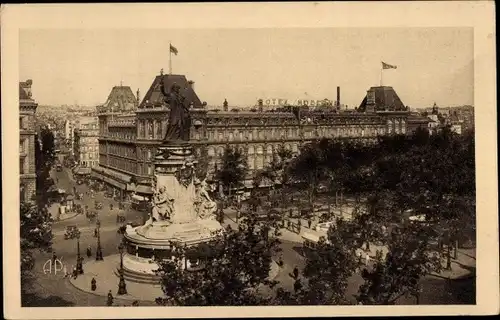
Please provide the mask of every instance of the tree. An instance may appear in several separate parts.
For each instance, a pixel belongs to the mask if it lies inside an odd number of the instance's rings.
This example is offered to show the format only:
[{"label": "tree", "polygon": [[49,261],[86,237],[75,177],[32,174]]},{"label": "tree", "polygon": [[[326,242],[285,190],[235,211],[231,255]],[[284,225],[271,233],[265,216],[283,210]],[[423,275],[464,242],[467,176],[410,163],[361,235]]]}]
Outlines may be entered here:
[{"label": "tree", "polygon": [[220,169],[216,173],[216,178],[223,186],[225,190],[229,193],[230,187],[238,187],[242,185],[247,173],[247,163],[241,151],[241,150],[227,146],[224,151],[224,153],[222,156],[222,165]]},{"label": "tree", "polygon": [[34,277],[32,272],[34,265],[33,251],[36,250],[48,251],[52,244],[52,240],[51,221],[49,213],[45,210],[38,210],[36,205],[31,203],[21,203],[20,208],[20,228],[21,270],[21,284],[22,292],[27,292],[30,288]]},{"label": "tree", "polygon": [[295,279],[296,283],[294,292],[289,292],[283,289],[277,292],[275,304],[337,305],[348,304],[345,298],[345,292],[347,288],[348,280],[354,273],[359,264],[355,254],[357,246],[352,235],[352,224],[337,218],[337,223],[331,227],[328,233],[327,239],[322,238],[317,244],[314,250],[309,253],[306,257],[306,264],[301,279]]},{"label": "tree", "polygon": [[389,245],[388,252],[384,258],[382,251],[377,252],[374,266],[371,270],[363,269],[362,276],[366,282],[360,286],[358,295],[356,297],[358,301],[365,305],[389,305],[394,304],[400,297],[412,295],[416,297],[418,302],[420,290],[419,283],[421,278],[433,272],[439,272],[441,269],[441,259],[439,253],[432,248],[429,242],[428,232],[431,231],[428,227],[410,225],[394,231]]},{"label": "tree", "polygon": [[48,198],[46,194],[53,182],[50,178],[50,171],[55,161],[54,138],[52,131],[44,127],[40,132],[35,140],[35,159],[36,177],[37,203],[41,209],[47,204]]},{"label": "tree", "polygon": [[[267,279],[271,268],[272,256],[280,250],[278,237],[279,233],[277,226],[272,227],[273,231],[265,228],[265,225],[257,220],[255,214],[248,214],[240,223],[237,230],[227,229],[212,242],[195,248],[185,248],[177,246],[174,251],[174,260],[158,261],[160,267],[157,274],[162,275],[162,288],[165,296],[157,299],[157,303],[162,305],[195,306],[227,306],[258,305],[267,304],[269,300],[263,294],[263,289],[275,287],[276,282]],[[188,271],[183,268],[184,260],[194,254],[202,259],[204,267],[198,271]]]},{"label": "tree", "polygon": [[307,190],[308,194],[309,206],[312,208],[319,183],[326,177],[325,154],[325,150],[328,143],[328,139],[321,139],[323,140],[313,142],[302,147],[299,155],[291,162],[290,173],[291,177],[300,183],[304,183],[308,186]]},{"label": "tree", "polygon": [[281,187],[281,202],[284,206],[285,202],[285,193],[286,187],[289,182],[290,178],[290,163],[293,157],[293,152],[281,145],[276,151],[273,155],[273,159],[264,169],[260,174],[262,178],[266,178],[268,180],[272,183],[273,189],[275,184],[279,184]]},{"label": "tree", "polygon": [[209,165],[210,163],[208,153],[206,146],[204,146],[200,148],[200,154],[197,158],[198,164],[197,162],[195,176],[202,181],[207,177]]}]

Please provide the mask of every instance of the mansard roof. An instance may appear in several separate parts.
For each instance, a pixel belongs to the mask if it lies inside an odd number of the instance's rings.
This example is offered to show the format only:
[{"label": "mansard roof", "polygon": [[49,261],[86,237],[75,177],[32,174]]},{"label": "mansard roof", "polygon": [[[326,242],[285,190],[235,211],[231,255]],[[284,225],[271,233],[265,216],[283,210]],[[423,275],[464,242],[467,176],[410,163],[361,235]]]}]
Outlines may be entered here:
[{"label": "mansard roof", "polygon": [[164,85],[166,90],[170,90],[171,86],[175,83],[181,87],[181,92],[186,98],[187,104],[193,103],[193,107],[199,107],[203,105],[193,88],[190,84],[185,75],[176,75],[166,74],[162,76],[156,76],[151,86],[144,97],[139,107],[142,108],[148,105],[163,104],[164,97],[160,89],[160,81],[163,76]]},{"label": "mansard roof", "polygon": [[[364,98],[358,109],[360,111],[366,111],[370,103],[374,107],[374,111],[405,111],[406,108],[401,100],[393,88],[389,86],[380,86],[376,87],[372,87],[368,90],[367,94]],[[369,101],[373,97],[374,101]],[[368,96],[371,95],[371,97]]]},{"label": "mansard roof", "polygon": [[116,112],[133,110],[137,105],[137,100],[134,94],[129,86],[116,86],[112,88],[112,89],[106,101],[103,106],[107,111],[111,111]]}]

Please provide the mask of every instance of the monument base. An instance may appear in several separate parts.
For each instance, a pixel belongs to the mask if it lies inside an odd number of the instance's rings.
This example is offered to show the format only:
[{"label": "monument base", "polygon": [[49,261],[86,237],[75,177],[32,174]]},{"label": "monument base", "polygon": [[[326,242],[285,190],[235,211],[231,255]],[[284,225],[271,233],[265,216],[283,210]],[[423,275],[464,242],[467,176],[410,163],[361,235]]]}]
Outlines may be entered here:
[{"label": "monument base", "polygon": [[[155,272],[159,267],[155,259],[171,260],[173,256],[172,250],[174,246],[188,248],[212,241],[219,234],[223,231],[223,227],[216,220],[206,219],[179,224],[175,224],[165,221],[146,223],[145,225],[133,228],[128,226],[125,233],[124,238],[126,245],[126,253],[123,258],[124,276],[127,280],[136,282],[149,283],[157,283],[160,278]],[[190,256],[182,265],[189,270],[198,270],[200,267],[200,262],[197,257]]]}]

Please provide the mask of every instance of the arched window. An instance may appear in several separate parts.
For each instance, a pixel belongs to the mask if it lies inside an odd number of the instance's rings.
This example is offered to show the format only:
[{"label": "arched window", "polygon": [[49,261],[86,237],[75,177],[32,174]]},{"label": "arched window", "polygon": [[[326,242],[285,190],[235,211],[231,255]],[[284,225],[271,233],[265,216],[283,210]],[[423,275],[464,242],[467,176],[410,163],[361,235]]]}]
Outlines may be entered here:
[{"label": "arched window", "polygon": [[208,151],[208,155],[211,157],[215,156],[215,151],[213,147],[209,147]]},{"label": "arched window", "polygon": [[393,132],[393,122],[391,120],[387,120],[387,133],[390,134]]},{"label": "arched window", "polygon": [[251,170],[255,169],[255,156],[254,147],[249,145],[247,154],[248,154],[247,158],[248,164],[249,169]]}]

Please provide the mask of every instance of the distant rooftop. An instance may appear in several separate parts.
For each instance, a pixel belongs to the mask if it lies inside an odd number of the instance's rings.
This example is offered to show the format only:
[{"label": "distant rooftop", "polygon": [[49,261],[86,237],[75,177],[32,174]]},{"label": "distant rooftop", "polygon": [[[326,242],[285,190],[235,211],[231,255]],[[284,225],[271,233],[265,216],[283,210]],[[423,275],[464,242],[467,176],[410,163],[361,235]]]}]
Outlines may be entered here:
[{"label": "distant rooftop", "polygon": [[380,86],[376,87],[371,87],[367,92],[367,94],[364,98],[358,109],[358,110],[362,112],[379,111],[406,111],[406,108],[401,100],[393,88],[389,86]]}]

